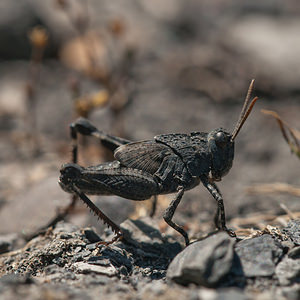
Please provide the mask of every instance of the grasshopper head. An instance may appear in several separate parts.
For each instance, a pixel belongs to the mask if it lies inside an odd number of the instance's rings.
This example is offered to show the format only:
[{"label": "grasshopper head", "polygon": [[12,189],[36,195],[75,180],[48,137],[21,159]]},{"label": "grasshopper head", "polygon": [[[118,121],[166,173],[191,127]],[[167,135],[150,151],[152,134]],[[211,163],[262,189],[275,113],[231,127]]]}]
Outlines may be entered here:
[{"label": "grasshopper head", "polygon": [[232,166],[234,155],[234,141],[239,132],[249,115],[254,105],[258,99],[256,96],[249,105],[250,98],[252,90],[253,90],[254,80],[252,80],[249,87],[243,107],[236,125],[232,133],[227,132],[221,128],[214,130],[208,134],[208,143],[209,149],[211,156],[211,176],[214,181],[220,181],[222,177],[226,175]]},{"label": "grasshopper head", "polygon": [[232,135],[221,128],[211,131],[208,135],[208,143],[209,151],[211,155],[211,176],[214,181],[220,181],[222,177],[226,175],[232,166],[234,155],[234,141],[232,141]]}]

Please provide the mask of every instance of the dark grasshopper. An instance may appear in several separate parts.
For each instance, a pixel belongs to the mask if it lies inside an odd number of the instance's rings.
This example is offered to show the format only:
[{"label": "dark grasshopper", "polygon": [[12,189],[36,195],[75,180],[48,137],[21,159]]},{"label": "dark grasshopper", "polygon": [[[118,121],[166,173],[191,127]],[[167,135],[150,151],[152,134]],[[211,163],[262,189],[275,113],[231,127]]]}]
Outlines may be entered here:
[{"label": "dark grasshopper", "polygon": [[[77,196],[107,225],[111,227],[116,234],[115,238],[106,244],[116,241],[123,235],[121,229],[100,210],[86,195],[117,195],[128,199],[140,201],[148,199],[153,196],[161,194],[177,193],[163,215],[165,221],[183,236],[187,246],[189,242],[188,235],[184,229],[171,220],[180,201],[185,191],[193,188],[201,182],[217,202],[217,210],[214,220],[217,229],[227,231],[231,236],[235,236],[234,232],[226,227],[224,206],[222,196],[215,183],[228,173],[232,165],[234,154],[234,141],[258,98],[256,97],[249,103],[254,81],[252,80],[238,121],[232,133],[228,132],[221,128],[216,129],[208,133],[202,132],[193,132],[189,134],[181,134],[175,133],[158,135],[152,140],[146,140],[134,142],[106,134],[96,128],[85,119],[81,118],[71,125],[71,134],[73,141],[73,163],[64,164],[61,169],[59,183],[64,190]],[[104,146],[113,151],[116,160],[85,168],[77,165],[77,137],[78,133],[98,138]]]}]

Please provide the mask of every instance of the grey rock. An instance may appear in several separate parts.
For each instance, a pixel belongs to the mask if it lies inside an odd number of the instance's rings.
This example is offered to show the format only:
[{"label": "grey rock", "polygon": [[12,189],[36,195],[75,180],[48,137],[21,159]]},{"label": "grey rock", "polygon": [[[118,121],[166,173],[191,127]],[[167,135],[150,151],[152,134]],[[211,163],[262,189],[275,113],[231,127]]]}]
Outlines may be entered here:
[{"label": "grey rock", "polygon": [[231,238],[225,233],[221,232],[206,239],[192,244],[186,248],[174,258],[167,271],[167,278],[184,285],[191,283],[207,286],[216,286],[229,272],[233,264],[235,239]]},{"label": "grey rock", "polygon": [[131,220],[129,219],[122,223],[120,226],[124,233],[126,240],[135,245],[138,246],[144,243],[149,244],[153,246],[163,244],[163,238],[154,221],[150,218],[147,217],[142,219],[136,220]]},{"label": "grey rock", "polygon": [[90,264],[104,266],[109,266],[111,264],[109,259],[101,257],[95,256],[93,256],[89,258],[87,262]]},{"label": "grey rock", "polygon": [[135,247],[136,251],[139,256],[150,257],[159,257],[163,255],[172,258],[176,255],[181,251],[181,247],[179,243],[166,240],[161,234],[157,226],[157,224],[151,217],[146,217],[136,220],[131,220],[129,219],[122,223],[120,226],[124,234],[124,237],[126,241]]},{"label": "grey rock", "polygon": [[77,247],[74,249],[74,253],[78,253],[81,252],[82,248],[83,247]]},{"label": "grey rock", "polygon": [[283,254],[283,248],[280,243],[271,237],[271,235],[265,235],[258,237],[244,240],[238,243],[235,248],[236,252],[240,259],[245,277],[266,276],[271,276],[274,274],[276,265],[281,258]]},{"label": "grey rock", "polygon": [[287,256],[285,256],[281,262],[277,265],[276,270],[276,275],[278,278],[280,285],[289,285],[295,283],[300,283],[300,259],[293,259]]},{"label": "grey rock", "polygon": [[120,268],[121,266],[125,266],[129,272],[131,270],[133,266],[133,259],[128,256],[127,252],[113,245],[109,246],[111,247],[103,247],[103,249],[101,249],[101,257],[90,257],[88,261],[90,263],[103,265],[103,263],[105,263],[109,262],[115,266],[115,267]]},{"label": "grey rock", "polygon": [[95,250],[97,248],[97,244],[99,243],[95,242],[97,243],[94,243],[86,245],[86,248],[91,251]]},{"label": "grey rock", "polygon": [[95,231],[91,228],[88,228],[84,229],[84,231],[85,237],[90,241],[88,242],[94,243],[99,242],[101,239]]},{"label": "grey rock", "polygon": [[111,277],[117,275],[117,270],[111,265],[106,266],[98,265],[94,265],[82,262],[78,262],[73,264],[74,269],[78,272],[81,273],[85,274],[90,273],[94,273],[104,275]]},{"label": "grey rock", "polygon": [[284,233],[289,236],[292,241],[297,245],[300,245],[300,219],[296,219],[298,220],[293,220],[289,221],[288,226],[283,229],[283,233]]},{"label": "grey rock", "polygon": [[283,299],[296,300],[300,299],[300,284],[294,284],[293,286],[283,287],[279,289],[278,288],[277,294],[280,298],[278,299]]},{"label": "grey rock", "polygon": [[299,259],[300,257],[300,246],[296,247],[295,247],[288,252],[288,257],[292,258],[293,259]]},{"label": "grey rock", "polygon": [[91,253],[92,252],[88,249],[89,250],[85,250],[80,253],[82,257],[85,257],[90,255]]}]

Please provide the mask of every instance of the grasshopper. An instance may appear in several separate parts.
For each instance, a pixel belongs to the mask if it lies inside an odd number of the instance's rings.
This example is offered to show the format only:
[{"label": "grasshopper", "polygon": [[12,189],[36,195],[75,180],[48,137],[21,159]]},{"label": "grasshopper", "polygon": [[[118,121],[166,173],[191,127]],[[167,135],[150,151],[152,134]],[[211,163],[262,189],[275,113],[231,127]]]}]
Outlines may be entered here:
[{"label": "grasshopper", "polygon": [[[224,204],[222,196],[215,182],[220,181],[231,169],[234,156],[234,141],[258,98],[256,97],[249,103],[254,81],[252,80],[237,123],[231,134],[222,128],[215,129],[208,133],[202,132],[193,132],[189,134],[174,133],[157,135],[151,140],[145,140],[134,142],[107,134],[94,127],[88,120],[80,118],[70,126],[73,143],[73,163],[64,164],[60,171],[59,183],[63,190],[79,197],[116,235],[110,242],[104,242],[109,245],[122,237],[122,230],[96,206],[86,195],[117,195],[127,199],[138,201],[148,199],[154,195],[176,193],[175,197],[170,203],[163,216],[166,223],[182,235],[187,246],[190,242],[187,232],[172,220],[174,213],[182,198],[184,192],[195,187],[201,182],[217,202],[217,209],[214,220],[217,229],[225,231],[231,236],[235,236],[234,232],[226,227]],[[77,139],[78,133],[87,136],[93,136],[100,140],[103,145],[114,152],[115,161],[107,162],[95,166],[83,167],[77,164]]]}]

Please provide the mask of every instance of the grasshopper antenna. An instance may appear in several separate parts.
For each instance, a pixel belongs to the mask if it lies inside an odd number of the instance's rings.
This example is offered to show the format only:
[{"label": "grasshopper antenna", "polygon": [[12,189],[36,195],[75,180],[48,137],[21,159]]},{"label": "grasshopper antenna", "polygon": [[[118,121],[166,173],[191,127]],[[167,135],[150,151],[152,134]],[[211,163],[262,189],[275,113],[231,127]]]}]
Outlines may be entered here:
[{"label": "grasshopper antenna", "polygon": [[249,86],[247,94],[245,99],[244,104],[237,123],[232,133],[231,141],[233,142],[249,115],[250,114],[255,103],[258,99],[258,97],[253,98],[253,99],[250,104],[251,105],[247,105],[249,104],[250,97],[253,90],[254,82],[255,81],[253,78]]}]

